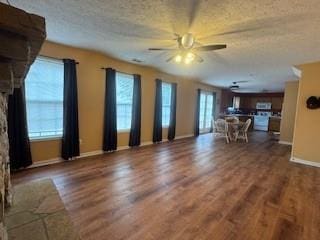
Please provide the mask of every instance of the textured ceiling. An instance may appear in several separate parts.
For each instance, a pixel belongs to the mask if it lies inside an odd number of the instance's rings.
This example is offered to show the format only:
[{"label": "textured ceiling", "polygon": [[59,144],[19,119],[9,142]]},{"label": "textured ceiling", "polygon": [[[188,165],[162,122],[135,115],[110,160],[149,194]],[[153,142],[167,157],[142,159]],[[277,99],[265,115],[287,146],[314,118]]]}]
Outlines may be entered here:
[{"label": "textured ceiling", "polygon": [[[48,40],[69,45],[96,50],[126,61],[130,61],[134,58],[142,60],[144,65],[150,65],[169,73],[197,77],[210,84],[220,86],[227,87],[234,81],[248,80],[250,82],[240,84],[243,91],[260,91],[265,90],[274,91],[283,90],[285,81],[295,78],[290,66],[320,60],[320,0],[314,0],[186,0],[89,0],[10,0],[11,4],[37,14],[44,16],[47,22]],[[188,66],[165,62],[170,55],[166,53],[148,51],[148,47],[168,47],[175,46],[174,33],[183,34],[187,32],[193,33],[201,44],[226,43],[229,48],[213,52],[201,52],[200,55],[205,59],[203,63]]]}]

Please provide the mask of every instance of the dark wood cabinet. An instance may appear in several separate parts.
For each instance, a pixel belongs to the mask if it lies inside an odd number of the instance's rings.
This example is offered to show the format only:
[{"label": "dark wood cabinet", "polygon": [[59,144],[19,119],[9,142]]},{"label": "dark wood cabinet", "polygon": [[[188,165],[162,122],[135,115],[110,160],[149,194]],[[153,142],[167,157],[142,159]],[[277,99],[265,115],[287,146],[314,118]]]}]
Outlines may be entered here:
[{"label": "dark wood cabinet", "polygon": [[283,93],[236,93],[235,96],[239,96],[240,98],[240,109],[244,109],[255,110],[256,108],[256,104],[259,102],[270,102],[272,105],[272,110],[274,111],[281,112],[284,95]]},{"label": "dark wood cabinet", "polygon": [[284,93],[236,93],[226,89],[224,89],[221,93],[221,105],[220,112],[222,113],[226,112],[227,108],[233,106],[233,99],[236,95],[236,97],[240,97],[240,110],[244,110],[244,112],[249,112],[256,109],[256,106],[257,102],[268,102],[272,103],[272,110],[275,112],[281,112],[284,95]]},{"label": "dark wood cabinet", "polygon": [[235,94],[236,93],[234,93],[229,90],[223,89],[221,93],[221,97],[220,112],[222,113],[226,111],[228,107],[232,107],[233,105],[233,98]]},{"label": "dark wood cabinet", "polygon": [[280,130],[281,118],[277,117],[271,117],[269,118],[268,131],[273,132],[280,132]]}]

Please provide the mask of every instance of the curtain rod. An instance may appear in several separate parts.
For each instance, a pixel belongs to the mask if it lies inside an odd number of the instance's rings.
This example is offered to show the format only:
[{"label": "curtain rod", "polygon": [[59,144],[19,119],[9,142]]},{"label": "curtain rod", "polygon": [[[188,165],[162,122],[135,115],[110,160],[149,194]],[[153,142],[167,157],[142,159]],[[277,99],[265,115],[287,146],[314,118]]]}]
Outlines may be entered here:
[{"label": "curtain rod", "polygon": [[[116,72],[129,75],[134,75],[134,74],[120,71],[116,70],[115,69]],[[101,67],[101,71],[102,70],[108,69],[109,68]]]},{"label": "curtain rod", "polygon": [[[63,59],[59,58],[52,57],[43,55],[39,55],[39,57],[42,57],[51,59],[63,61]],[[78,61],[75,62],[78,66],[79,62]]]}]

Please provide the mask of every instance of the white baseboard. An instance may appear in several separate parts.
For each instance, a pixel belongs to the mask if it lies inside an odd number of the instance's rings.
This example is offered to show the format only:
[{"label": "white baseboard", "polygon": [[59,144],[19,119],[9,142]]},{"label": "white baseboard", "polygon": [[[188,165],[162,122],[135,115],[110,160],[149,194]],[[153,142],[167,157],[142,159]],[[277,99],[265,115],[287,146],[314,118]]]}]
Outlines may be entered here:
[{"label": "white baseboard", "polygon": [[[38,167],[45,166],[53,164],[60,163],[65,161],[67,161],[60,157],[59,158],[55,158],[47,160],[43,160],[41,161],[35,162],[27,168],[33,168]],[[94,151],[82,153],[81,152],[80,156],[76,157],[73,159],[68,160],[68,161],[72,161],[74,160],[83,158],[88,157],[99,155],[102,155],[104,152],[101,150],[96,150],[98,151]]]},{"label": "white baseboard", "polygon": [[139,145],[142,146],[152,145],[154,143],[151,141],[146,141],[148,142],[143,142]]},{"label": "white baseboard", "polygon": [[174,139],[176,140],[186,138],[194,137],[194,135],[192,134],[187,134],[189,135],[184,135],[178,136]]},{"label": "white baseboard", "polygon": [[79,158],[89,157],[99,155],[101,155],[105,152],[102,150],[97,150],[95,151],[88,152],[84,153],[81,153],[80,156],[76,157],[76,159]]},{"label": "white baseboard", "polygon": [[282,141],[277,142],[280,144],[287,145],[288,145],[292,146],[292,142]]},{"label": "white baseboard", "polygon": [[26,168],[34,168],[38,167],[45,166],[53,164],[60,163],[64,161],[64,159],[60,158],[52,158],[54,159],[45,160],[36,162],[32,162],[34,163]]},{"label": "white baseboard", "polygon": [[[54,158],[52,159],[35,162],[27,168],[34,168],[59,163],[67,161],[61,158]],[[103,150],[97,150],[95,151],[94,151],[82,153],[77,157],[71,160],[67,160],[69,161],[72,161],[78,159],[94,156],[101,155],[105,153]],[[193,137],[192,133],[188,135],[184,135],[178,136],[174,139],[176,140],[186,138]],[[140,145],[140,147],[151,145],[154,143],[151,141],[145,141],[147,142],[142,142]],[[130,149],[130,147],[128,146],[119,146],[116,151],[120,151]],[[168,141],[168,139],[163,139],[162,142],[158,142],[161,143],[163,143]]]},{"label": "white baseboard", "polygon": [[320,167],[320,162],[316,162],[300,159],[295,157],[291,157],[290,160],[292,162],[298,163],[302,164],[316,167]]}]

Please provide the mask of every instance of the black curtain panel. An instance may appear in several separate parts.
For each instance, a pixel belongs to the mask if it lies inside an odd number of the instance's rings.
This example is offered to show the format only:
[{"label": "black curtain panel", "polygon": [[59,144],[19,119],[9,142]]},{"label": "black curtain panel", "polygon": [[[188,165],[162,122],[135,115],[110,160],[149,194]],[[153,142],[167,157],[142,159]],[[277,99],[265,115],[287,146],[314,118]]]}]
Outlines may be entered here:
[{"label": "black curtain panel", "polygon": [[132,113],[131,126],[129,142],[129,146],[133,147],[134,146],[139,146],[141,142],[140,138],[141,134],[141,76],[136,74],[135,73],[134,78],[133,94]]},{"label": "black curtain panel", "polygon": [[175,136],[176,124],[176,108],[177,90],[177,85],[176,83],[172,83],[171,92],[171,104],[170,115],[170,119],[168,133],[168,139],[169,141],[174,140]]},{"label": "black curtain panel", "polygon": [[77,83],[76,64],[75,60],[69,59],[63,59],[64,67],[64,80],[63,113],[63,129],[62,144],[61,155],[63,159],[67,160],[80,155],[79,142],[79,136],[78,113],[78,104]]},{"label": "black curtain panel", "polygon": [[216,93],[214,92],[212,93],[213,97],[212,114],[212,119],[211,123],[210,132],[213,132],[213,121],[215,121],[215,117],[216,105]]},{"label": "black curtain panel", "polygon": [[199,124],[200,106],[200,102],[201,90],[199,89],[197,89],[196,107],[195,116],[195,121],[194,132],[194,136],[199,136]]},{"label": "black curtain panel", "polygon": [[162,81],[158,79],[156,79],[156,94],[155,99],[154,118],[153,137],[153,141],[154,143],[162,141]]},{"label": "black curtain panel", "polygon": [[9,96],[8,103],[8,129],[9,145],[9,149],[10,165],[11,169],[15,170],[26,167],[32,164],[32,160],[30,148],[30,144],[28,134],[27,120],[26,107],[26,103],[24,91],[24,85],[20,88],[15,88],[13,94]]},{"label": "black curtain panel", "polygon": [[105,97],[105,101],[104,124],[103,147],[104,152],[105,151],[115,151],[117,148],[117,124],[116,101],[116,72],[115,70],[111,68],[107,68],[106,71]]}]

